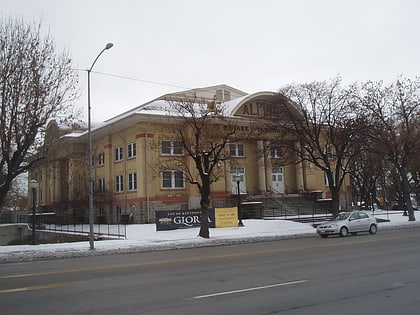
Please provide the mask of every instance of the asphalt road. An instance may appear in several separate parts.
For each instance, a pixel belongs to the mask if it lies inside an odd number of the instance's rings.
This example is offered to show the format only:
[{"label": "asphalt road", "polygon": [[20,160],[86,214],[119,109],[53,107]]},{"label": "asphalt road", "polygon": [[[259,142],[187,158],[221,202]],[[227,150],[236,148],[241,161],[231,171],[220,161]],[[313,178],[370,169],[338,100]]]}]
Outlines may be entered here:
[{"label": "asphalt road", "polygon": [[420,228],[398,230],[382,231],[375,235],[367,234],[347,237],[311,238],[229,246],[167,251],[114,256],[97,256],[73,259],[5,264],[0,265],[0,314],[230,314],[420,314]]}]

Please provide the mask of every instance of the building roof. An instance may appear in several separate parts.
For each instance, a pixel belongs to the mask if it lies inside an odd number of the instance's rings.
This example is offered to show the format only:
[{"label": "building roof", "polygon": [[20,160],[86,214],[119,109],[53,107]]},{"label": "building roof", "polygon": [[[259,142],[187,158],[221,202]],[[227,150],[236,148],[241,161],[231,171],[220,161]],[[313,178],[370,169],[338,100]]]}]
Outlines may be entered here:
[{"label": "building roof", "polygon": [[[158,98],[133,108],[101,123],[92,124],[92,136],[102,136],[108,133],[111,127],[113,131],[122,129],[141,120],[142,118],[150,120],[151,116],[158,117],[162,117],[167,116],[173,100],[186,97],[196,97],[202,100],[215,101],[224,105],[226,109],[226,115],[232,117],[241,115],[238,111],[242,105],[250,101],[263,102],[273,102],[273,100],[278,100],[278,92],[267,91],[257,92],[252,94],[248,94],[224,84],[173,93],[164,95]],[[68,138],[72,138],[76,141],[87,142],[88,129],[83,132],[73,132],[62,136]],[[216,99],[222,95],[228,99],[225,100]]]}]

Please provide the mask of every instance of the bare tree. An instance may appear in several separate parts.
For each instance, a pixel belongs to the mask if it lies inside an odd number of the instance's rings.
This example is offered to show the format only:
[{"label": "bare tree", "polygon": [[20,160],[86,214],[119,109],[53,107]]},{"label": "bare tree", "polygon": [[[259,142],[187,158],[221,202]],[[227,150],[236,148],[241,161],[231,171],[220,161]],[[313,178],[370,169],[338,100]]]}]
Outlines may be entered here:
[{"label": "bare tree", "polygon": [[[3,209],[15,211],[18,210],[24,210],[28,203],[28,195],[26,183],[26,178],[19,178],[14,181],[11,185],[11,187],[4,199],[3,205]],[[26,175],[22,175],[23,177]]]},{"label": "bare tree", "polygon": [[[295,106],[285,106],[290,124],[284,124],[283,128],[299,142],[301,146],[296,146],[292,148],[298,158],[297,163],[307,161],[323,171],[332,197],[332,211],[334,215],[339,212],[340,193],[344,180],[350,171],[355,158],[360,152],[360,132],[366,123],[354,114],[350,89],[344,89],[341,85],[341,78],[337,77],[329,82],[326,81],[284,86],[280,91],[280,95],[286,96],[284,102],[292,101]],[[296,107],[300,110],[301,114],[296,114]]]},{"label": "bare tree", "polygon": [[6,19],[8,20],[0,20],[0,97],[1,107],[0,118],[1,138],[0,183],[0,207],[15,178],[29,169],[33,163],[42,158],[43,154],[36,154],[37,150],[41,145],[46,125],[48,121],[54,118],[58,120],[71,119],[68,106],[77,96],[76,90],[77,74],[71,70],[71,62],[66,51],[57,55],[54,43],[49,35],[41,36],[41,22],[27,25],[21,20]]},{"label": "bare tree", "polygon": [[398,172],[400,179],[400,184],[404,205],[408,211],[409,221],[414,221],[415,218],[410,197],[409,178],[409,173],[410,161],[417,158],[420,153],[419,149],[420,137],[420,80],[417,78],[413,80],[402,78],[391,84],[385,86],[383,82],[365,82],[360,90],[362,94],[359,97],[363,114],[368,115],[372,121],[371,133],[368,134],[377,145],[377,150],[383,151],[387,159],[395,168]]},{"label": "bare tree", "polygon": [[353,202],[361,202],[359,203],[372,209],[374,203],[378,200],[379,196],[377,196],[377,189],[383,187],[380,187],[384,177],[386,165],[383,154],[376,150],[376,145],[367,139],[361,146],[360,154],[354,159],[353,164],[350,171],[353,196]]},{"label": "bare tree", "polygon": [[209,238],[208,211],[210,204],[211,184],[219,180],[225,176],[224,171],[220,166],[220,163],[228,158],[227,146],[230,141],[236,141],[243,132],[238,131],[237,127],[226,114],[224,105],[196,97],[191,98],[182,98],[176,99],[174,98],[167,100],[171,107],[167,110],[173,124],[171,129],[177,145],[183,149],[185,155],[178,158],[173,158],[168,162],[176,169],[183,172],[185,180],[197,187],[201,198],[200,203],[202,215],[199,236],[205,238]]},{"label": "bare tree", "polygon": [[[413,194],[415,197],[417,209],[419,209],[420,205],[420,161],[417,157],[413,159],[412,158],[409,166],[410,174],[411,174],[410,181],[410,190]],[[418,152],[420,152],[420,148],[419,147]],[[420,146],[420,141],[418,145]]]}]

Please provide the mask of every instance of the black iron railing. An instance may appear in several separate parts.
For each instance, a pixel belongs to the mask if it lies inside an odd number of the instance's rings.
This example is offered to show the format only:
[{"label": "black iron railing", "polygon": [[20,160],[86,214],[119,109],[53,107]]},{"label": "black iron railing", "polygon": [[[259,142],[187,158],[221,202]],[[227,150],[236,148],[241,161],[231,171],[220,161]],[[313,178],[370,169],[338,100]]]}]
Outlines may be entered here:
[{"label": "black iron railing", "polygon": [[[126,239],[127,235],[127,224],[93,224],[95,238],[107,237],[110,238],[122,238]],[[89,235],[89,224],[41,224],[39,228],[41,230],[45,230],[63,233],[75,234],[80,235]]]}]

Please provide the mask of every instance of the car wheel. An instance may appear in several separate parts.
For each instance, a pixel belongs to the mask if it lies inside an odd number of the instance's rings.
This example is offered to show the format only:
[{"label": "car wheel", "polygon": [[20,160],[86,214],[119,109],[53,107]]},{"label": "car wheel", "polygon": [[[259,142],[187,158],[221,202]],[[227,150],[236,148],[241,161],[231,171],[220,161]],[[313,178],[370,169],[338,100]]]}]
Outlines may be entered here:
[{"label": "car wheel", "polygon": [[348,229],[346,227],[342,227],[340,230],[340,236],[342,237],[346,237],[348,234]]},{"label": "car wheel", "polygon": [[369,233],[371,234],[375,234],[377,231],[377,226],[374,224],[372,224],[369,229]]},{"label": "car wheel", "polygon": [[319,235],[323,238],[327,238],[329,236],[326,234],[321,234]]}]

